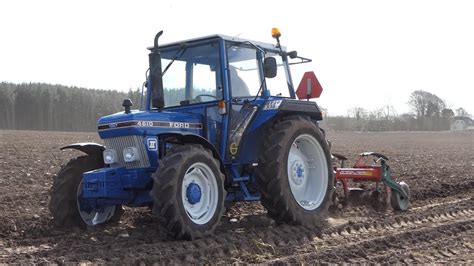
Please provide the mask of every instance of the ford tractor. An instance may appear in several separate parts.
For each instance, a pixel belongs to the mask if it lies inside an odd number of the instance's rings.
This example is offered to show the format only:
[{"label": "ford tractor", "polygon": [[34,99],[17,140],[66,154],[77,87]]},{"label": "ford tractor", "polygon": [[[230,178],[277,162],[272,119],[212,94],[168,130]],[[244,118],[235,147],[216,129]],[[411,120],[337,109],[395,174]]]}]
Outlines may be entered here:
[{"label": "ford tractor", "polygon": [[123,213],[123,207],[151,207],[161,229],[172,238],[191,240],[204,237],[213,233],[229,203],[240,201],[260,201],[275,222],[307,226],[317,226],[324,222],[334,189],[334,177],[329,147],[319,123],[323,115],[317,104],[309,99],[318,97],[322,89],[313,72],[307,72],[295,90],[289,66],[312,61],[280,45],[280,31],[274,27],[272,33],[276,44],[264,43],[221,35],[215,35],[162,45],[157,44],[162,31],[155,36],[153,46],[149,48],[149,67],[145,84],[146,90],[139,110],[132,110],[132,102],[127,98],[123,102],[124,111],[98,119],[98,133],[104,144],[88,143],[76,143],[61,148],[78,150],[86,154],[70,161],[56,174],[51,191],[50,209],[54,224],[60,226],[88,227],[118,221]]}]

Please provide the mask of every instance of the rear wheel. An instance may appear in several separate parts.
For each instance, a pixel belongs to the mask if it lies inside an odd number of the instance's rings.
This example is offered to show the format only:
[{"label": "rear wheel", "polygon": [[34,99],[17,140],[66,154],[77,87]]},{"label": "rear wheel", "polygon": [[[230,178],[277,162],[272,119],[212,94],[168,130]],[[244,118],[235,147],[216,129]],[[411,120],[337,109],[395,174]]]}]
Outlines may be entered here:
[{"label": "rear wheel", "polygon": [[184,239],[191,240],[212,234],[219,222],[224,210],[225,189],[224,191],[224,175],[220,170],[219,161],[213,157],[212,152],[199,145],[176,145],[168,151],[165,157],[159,161],[159,167],[157,171],[154,175],[154,184],[151,193],[154,200],[154,212],[158,215],[161,228],[169,235],[176,239]]},{"label": "rear wheel", "polygon": [[327,143],[320,129],[308,117],[292,116],[280,120],[269,129],[264,145],[264,150],[257,171],[257,178],[262,196],[261,201],[272,218],[279,222],[283,222],[311,226],[321,224],[326,217],[328,207],[331,202],[334,183],[329,150]]},{"label": "rear wheel", "polygon": [[65,165],[55,177],[53,183],[50,193],[51,198],[49,206],[50,211],[53,217],[52,221],[54,225],[64,227],[77,226],[82,228],[99,224],[118,221],[123,213],[123,209],[120,205],[101,208],[100,210],[88,210],[85,208],[81,199],[82,189],[82,174],[85,172],[98,169],[104,166],[101,159],[93,156],[83,156],[73,159]]}]

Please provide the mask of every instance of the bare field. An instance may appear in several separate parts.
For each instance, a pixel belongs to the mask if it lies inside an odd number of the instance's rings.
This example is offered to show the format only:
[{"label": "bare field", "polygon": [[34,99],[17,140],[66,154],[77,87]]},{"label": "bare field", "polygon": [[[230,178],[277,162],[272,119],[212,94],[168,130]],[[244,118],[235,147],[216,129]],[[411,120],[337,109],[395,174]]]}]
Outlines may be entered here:
[{"label": "bare field", "polygon": [[159,232],[157,221],[146,208],[133,209],[127,208],[120,224],[95,228],[84,231],[78,229],[68,230],[58,230],[51,226],[48,208],[49,192],[54,174],[70,159],[79,156],[80,152],[58,150],[61,146],[75,142],[100,141],[95,133],[77,133],[22,131],[0,131],[0,263],[53,263],[74,262],[121,263],[156,262],[167,263],[231,263],[235,262],[262,263],[288,262],[353,263],[474,263],[474,132],[428,132],[350,133],[328,132],[328,137],[332,142],[333,151],[353,158],[359,153],[365,151],[377,151],[387,155],[395,177],[408,183],[412,191],[411,207],[407,212],[377,211],[367,207],[348,208],[328,220],[330,227],[315,229],[275,224],[266,215],[264,208],[259,203],[239,203],[223,218],[215,236],[195,241],[171,241]]}]

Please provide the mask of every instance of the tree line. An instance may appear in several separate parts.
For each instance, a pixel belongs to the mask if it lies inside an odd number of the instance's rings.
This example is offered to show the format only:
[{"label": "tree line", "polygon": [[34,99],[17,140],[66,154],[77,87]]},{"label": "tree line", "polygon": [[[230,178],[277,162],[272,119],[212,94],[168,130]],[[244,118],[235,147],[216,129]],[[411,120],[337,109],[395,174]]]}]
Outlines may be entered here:
[{"label": "tree line", "polygon": [[[99,90],[40,83],[27,83],[17,84],[0,82],[0,129],[56,130],[61,131],[95,131],[97,127],[96,121],[103,116],[118,112],[123,110],[122,103],[123,99],[130,98],[134,104],[133,109],[140,108],[141,94],[141,89],[130,90],[126,93],[108,90]],[[393,107],[389,105],[370,111],[357,106],[350,109],[347,116],[326,116],[322,123],[324,127],[336,130],[359,131],[383,131],[448,130],[454,117],[471,117],[463,108],[453,109],[447,108],[445,101],[434,94],[421,90],[416,90],[409,97],[408,104],[412,112],[399,115]],[[171,89],[167,95],[166,102],[173,102],[183,98],[182,91]]]},{"label": "tree line", "polygon": [[138,108],[141,94],[139,89],[134,90],[130,89],[128,93],[105,90],[98,90],[41,83],[27,83],[17,84],[2,82],[0,84],[0,129],[18,129],[41,130],[74,131],[95,131],[97,128],[96,122],[100,117],[123,110],[122,104],[123,98],[130,98],[134,103],[134,108]]},{"label": "tree line", "polygon": [[[48,84],[42,83],[27,83],[17,84],[2,82],[0,84],[0,129],[72,131],[97,131],[97,121],[100,117],[122,111],[124,110],[122,106],[123,99],[130,98],[134,104],[132,109],[139,109],[141,101],[141,89],[130,90],[126,93],[110,90],[99,90]],[[177,89],[169,89],[165,94],[165,103],[179,104],[184,97],[184,91]],[[209,90],[199,89],[194,89],[195,95],[204,94],[209,94]]]},{"label": "tree line", "polygon": [[452,122],[457,117],[469,117],[471,116],[464,108],[460,107],[454,110],[447,107],[446,102],[436,95],[423,90],[416,90],[410,94],[408,102],[411,112],[402,114],[398,114],[394,107],[390,105],[384,106],[371,111],[358,106],[348,109],[348,116],[326,116],[323,122],[323,126],[336,130],[349,131],[432,131],[449,130]]}]

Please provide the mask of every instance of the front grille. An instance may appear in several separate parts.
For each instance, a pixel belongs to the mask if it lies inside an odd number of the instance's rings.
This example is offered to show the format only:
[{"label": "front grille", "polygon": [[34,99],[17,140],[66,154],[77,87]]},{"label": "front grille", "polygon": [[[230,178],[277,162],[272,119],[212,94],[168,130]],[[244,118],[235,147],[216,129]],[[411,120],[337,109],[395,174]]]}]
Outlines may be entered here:
[{"label": "front grille", "polygon": [[[143,140],[140,136],[133,135],[131,136],[127,136],[111,138],[104,139],[105,145],[107,149],[115,149],[118,158],[118,162],[110,166],[117,167],[125,167],[128,169],[149,167],[150,165],[148,157],[145,146]],[[125,162],[123,158],[123,150],[128,147],[136,147],[140,156],[140,160],[132,162]]]}]

